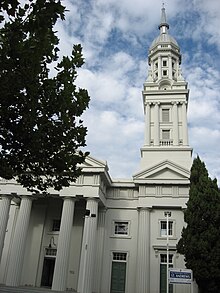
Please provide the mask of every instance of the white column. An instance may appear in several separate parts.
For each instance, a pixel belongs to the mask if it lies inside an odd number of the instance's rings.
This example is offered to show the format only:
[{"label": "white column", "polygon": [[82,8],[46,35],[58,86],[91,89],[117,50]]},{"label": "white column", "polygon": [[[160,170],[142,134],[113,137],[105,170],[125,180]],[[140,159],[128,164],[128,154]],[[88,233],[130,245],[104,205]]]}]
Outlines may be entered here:
[{"label": "white column", "polygon": [[158,80],[162,79],[161,78],[162,68],[162,60],[160,55],[158,58]]},{"label": "white column", "polygon": [[148,103],[146,103],[145,108],[145,144],[149,146],[150,144],[150,119],[151,121],[150,112],[150,104]]},{"label": "white column", "polygon": [[159,146],[159,103],[155,103],[155,116],[154,131],[154,144],[155,146]]},{"label": "white column", "polygon": [[96,246],[97,223],[98,209],[98,201],[94,198],[88,198],[87,201],[86,209],[90,212],[89,216],[85,216],[85,220],[84,227],[81,254],[80,266],[78,284],[78,288],[77,292],[82,293],[92,293],[93,278],[94,266],[94,261]]},{"label": "white column", "polygon": [[180,66],[178,61],[174,64],[176,64],[176,74],[178,80],[179,70]]},{"label": "white column", "polygon": [[139,217],[138,238],[137,263],[136,278],[136,292],[141,293],[150,293],[150,239],[150,213],[149,209],[145,208],[141,208],[139,211]]},{"label": "white column", "polygon": [[71,239],[71,234],[73,222],[74,209],[75,205],[75,198],[73,197],[65,197],[64,200],[61,219],[60,233],[59,234],[57,252],[55,266],[52,286],[52,290],[61,291],[65,291],[66,289],[66,285],[68,270],[69,262],[69,258]]},{"label": "white column", "polygon": [[98,215],[97,239],[96,252],[95,262],[94,269],[94,275],[93,286],[94,292],[99,293],[100,293],[101,284],[102,272],[103,256],[104,242],[105,230],[105,226],[106,208],[104,208],[99,210]]},{"label": "white column", "polygon": [[21,200],[21,202],[17,220],[14,235],[11,251],[9,262],[8,273],[7,271],[6,284],[8,286],[19,286],[20,284],[20,280],[22,271],[24,255],[25,251],[25,247],[27,236],[31,211],[32,203],[32,198],[27,196],[23,196]]},{"label": "white column", "polygon": [[172,143],[176,146],[179,145],[179,135],[178,131],[179,133],[178,128],[178,117],[177,104],[175,101],[173,104],[173,136],[174,142]]},{"label": "white column", "polygon": [[0,206],[0,262],[1,260],[2,252],[3,250],[5,237],[7,226],[9,216],[9,212],[11,200],[11,196],[7,195],[1,195]]},{"label": "white column", "polygon": [[172,59],[170,55],[168,57],[168,75],[169,79],[172,79]]},{"label": "white column", "polygon": [[183,102],[182,105],[182,125],[183,141],[183,145],[188,145],[188,137],[187,122],[187,115],[186,102]]}]

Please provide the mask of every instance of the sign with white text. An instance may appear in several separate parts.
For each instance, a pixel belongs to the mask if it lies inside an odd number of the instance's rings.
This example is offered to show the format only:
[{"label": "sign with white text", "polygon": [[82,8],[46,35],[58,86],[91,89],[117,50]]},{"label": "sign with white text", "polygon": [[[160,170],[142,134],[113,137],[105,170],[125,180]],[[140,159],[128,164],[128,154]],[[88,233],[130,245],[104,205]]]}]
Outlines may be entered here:
[{"label": "sign with white text", "polygon": [[169,273],[168,277],[170,285],[171,284],[191,284],[193,281],[192,270],[186,269],[181,269],[169,268]]}]

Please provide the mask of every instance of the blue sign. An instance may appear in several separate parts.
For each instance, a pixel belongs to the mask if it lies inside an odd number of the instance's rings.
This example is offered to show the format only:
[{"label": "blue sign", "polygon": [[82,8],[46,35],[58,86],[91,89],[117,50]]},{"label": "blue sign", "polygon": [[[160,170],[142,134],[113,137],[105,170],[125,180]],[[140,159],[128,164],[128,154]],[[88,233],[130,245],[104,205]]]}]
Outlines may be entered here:
[{"label": "blue sign", "polygon": [[179,269],[169,268],[169,276],[168,274],[169,279],[169,283],[172,284],[191,284],[193,280],[192,274],[192,270],[183,269]]}]

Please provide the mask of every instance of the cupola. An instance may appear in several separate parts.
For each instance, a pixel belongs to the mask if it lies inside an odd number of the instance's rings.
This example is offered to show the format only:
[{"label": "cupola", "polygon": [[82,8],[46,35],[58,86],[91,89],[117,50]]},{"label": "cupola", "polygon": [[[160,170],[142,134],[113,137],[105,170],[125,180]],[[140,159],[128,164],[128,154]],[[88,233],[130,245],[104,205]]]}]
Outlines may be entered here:
[{"label": "cupola", "polygon": [[161,21],[159,26],[160,34],[153,41],[150,47],[148,57],[149,68],[149,72],[148,81],[161,83],[162,80],[167,80],[166,84],[171,84],[177,81],[183,80],[181,74],[179,67],[181,63],[181,57],[180,50],[179,46],[177,42],[169,33],[169,25],[166,18],[166,12],[164,7],[162,7],[161,14]]}]

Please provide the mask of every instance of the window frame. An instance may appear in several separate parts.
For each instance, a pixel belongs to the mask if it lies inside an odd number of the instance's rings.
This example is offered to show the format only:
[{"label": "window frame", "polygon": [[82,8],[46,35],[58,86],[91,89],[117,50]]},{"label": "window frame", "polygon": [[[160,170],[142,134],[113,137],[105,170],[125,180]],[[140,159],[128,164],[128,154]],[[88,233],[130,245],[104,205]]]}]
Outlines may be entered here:
[{"label": "window frame", "polygon": [[[167,236],[167,221],[165,220],[160,220],[159,225],[159,232],[160,238],[166,238]],[[174,228],[175,223],[174,220],[169,220],[168,223],[168,238],[173,238],[175,237]],[[165,228],[162,228],[162,225],[165,225]],[[171,223],[171,228],[170,226]]]},{"label": "window frame", "polygon": [[[110,263],[111,269],[111,276],[109,286],[109,292],[117,292],[112,288],[113,282],[112,276],[113,272],[113,267],[114,265],[119,264],[123,265],[125,267],[124,282],[124,291],[121,292],[123,293],[127,292],[126,287],[127,289],[128,275],[128,260],[129,252],[127,251],[120,251],[115,250],[111,251],[111,259]],[[117,258],[114,257],[114,255],[118,255],[119,257]],[[121,259],[120,256],[121,254],[122,258]]]},{"label": "window frame", "polygon": [[[161,111],[161,122],[164,123],[170,123],[171,121],[171,113],[170,108],[166,107],[168,108],[162,108]],[[168,116],[168,120],[166,119]]]},{"label": "window frame", "polygon": [[[128,220],[113,220],[112,223],[112,233],[111,237],[124,238],[131,238],[130,233],[130,221]],[[117,231],[117,227],[116,225],[120,226],[127,225],[127,232],[125,233],[121,232],[121,233]]]},{"label": "window frame", "polygon": [[[166,285],[167,279],[167,275],[166,275],[165,280],[162,281],[162,277],[161,272],[162,274],[162,267],[164,271],[165,268],[166,273],[167,274],[166,268],[167,264],[167,262],[165,261],[162,261],[162,255],[166,261],[167,260],[167,255],[163,253],[160,253],[160,279],[159,277],[160,283],[160,288],[159,292],[161,293],[165,293],[166,291]],[[169,268],[175,267],[174,266],[174,256],[173,254],[169,254]],[[174,289],[173,291],[174,287],[173,289],[173,284],[169,284],[169,293],[173,293]],[[164,284],[163,289],[162,287],[162,283]]]}]

